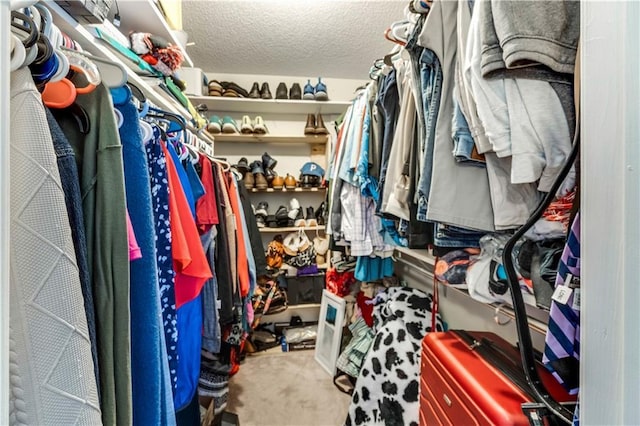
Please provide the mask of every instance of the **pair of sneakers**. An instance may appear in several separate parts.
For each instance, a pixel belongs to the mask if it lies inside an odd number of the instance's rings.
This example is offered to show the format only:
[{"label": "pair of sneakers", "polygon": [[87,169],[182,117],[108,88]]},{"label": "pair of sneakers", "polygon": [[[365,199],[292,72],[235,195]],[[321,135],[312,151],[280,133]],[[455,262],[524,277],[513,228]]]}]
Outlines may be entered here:
[{"label": "pair of sneakers", "polygon": [[306,210],[306,219],[303,213],[303,209],[296,198],[292,198],[290,201],[290,209],[288,213],[289,218],[294,221],[294,226],[298,227],[302,227],[307,226],[307,227],[318,226],[318,224],[313,207],[308,207]]},{"label": "pair of sneakers", "polygon": [[240,132],[244,134],[266,134],[268,131],[263,119],[261,116],[256,116],[253,122],[248,115],[244,115],[242,119],[241,125]]},{"label": "pair of sneakers", "polygon": [[302,98],[305,100],[328,101],[328,94],[326,85],[322,81],[319,76],[318,82],[315,86],[311,85],[310,78],[307,82],[304,88]]},{"label": "pair of sneakers", "polygon": [[209,118],[209,122],[207,125],[207,131],[213,134],[228,133],[226,134],[234,133],[238,133],[238,129],[235,120],[229,116],[224,116],[224,118],[220,118],[219,116],[214,115]]}]

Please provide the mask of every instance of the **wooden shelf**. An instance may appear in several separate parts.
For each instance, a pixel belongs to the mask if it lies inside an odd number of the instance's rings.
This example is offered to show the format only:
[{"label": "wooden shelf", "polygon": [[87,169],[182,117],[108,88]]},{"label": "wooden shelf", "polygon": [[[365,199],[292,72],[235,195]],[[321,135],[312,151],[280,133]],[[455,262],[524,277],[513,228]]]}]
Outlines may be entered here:
[{"label": "wooden shelf", "polygon": [[317,136],[282,136],[266,134],[268,135],[244,134],[228,134],[221,133],[217,134],[210,134],[217,143],[252,143],[285,144],[326,144],[328,140],[327,135]]},{"label": "wooden shelf", "polygon": [[269,227],[259,228],[260,233],[276,233],[293,232],[297,231],[301,229],[305,231],[315,231],[320,230],[324,231],[326,226],[322,225],[323,226],[301,227],[285,227],[271,228]]},{"label": "wooden shelf", "polygon": [[256,114],[264,113],[279,114],[308,114],[321,113],[329,115],[339,115],[346,111],[351,103],[350,101],[328,101],[324,102],[318,101],[292,100],[279,100],[273,99],[269,100],[255,99],[203,96],[191,96],[189,97],[193,105],[204,104],[209,108],[209,114],[224,112],[250,112]]},{"label": "wooden shelf", "polygon": [[193,62],[187,53],[177,40],[169,26],[164,16],[152,0],[128,0],[118,2],[121,19],[119,30],[126,36],[131,32],[147,32],[161,37],[173,44],[180,47],[184,55],[184,61],[183,65],[193,67]]},{"label": "wooden shelf", "polygon": [[305,192],[326,192],[327,188],[325,187],[321,187],[317,188],[303,188],[285,189],[287,188],[279,189],[270,188],[264,189],[260,189],[254,188],[249,192],[256,193],[279,193],[294,192],[298,193]]}]

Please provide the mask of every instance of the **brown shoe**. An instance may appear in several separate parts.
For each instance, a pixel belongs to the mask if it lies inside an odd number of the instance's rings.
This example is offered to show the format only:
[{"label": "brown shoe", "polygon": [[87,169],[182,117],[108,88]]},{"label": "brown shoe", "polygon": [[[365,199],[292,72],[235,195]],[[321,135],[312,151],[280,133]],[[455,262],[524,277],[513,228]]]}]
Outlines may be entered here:
[{"label": "brown shoe", "polygon": [[251,190],[254,188],[255,184],[255,179],[253,174],[249,171],[244,175],[244,184],[246,189]]},{"label": "brown shoe", "polygon": [[322,115],[321,114],[317,114],[316,123],[315,134],[321,134],[325,135],[329,133],[327,128],[325,126]]},{"label": "brown shoe", "polygon": [[305,126],[304,133],[306,135],[312,135],[316,133],[316,119],[315,115],[311,114],[308,114],[307,121]]},{"label": "brown shoe", "polygon": [[284,180],[284,182],[286,189],[295,189],[296,187],[296,180],[292,175],[288,174]]},{"label": "brown shoe", "polygon": [[272,181],[272,187],[275,189],[281,190],[283,188],[285,180],[284,179],[282,176],[275,176]]},{"label": "brown shoe", "polygon": [[256,173],[254,174],[255,184],[255,188],[260,189],[258,190],[263,190],[268,188],[268,183],[263,173]]}]

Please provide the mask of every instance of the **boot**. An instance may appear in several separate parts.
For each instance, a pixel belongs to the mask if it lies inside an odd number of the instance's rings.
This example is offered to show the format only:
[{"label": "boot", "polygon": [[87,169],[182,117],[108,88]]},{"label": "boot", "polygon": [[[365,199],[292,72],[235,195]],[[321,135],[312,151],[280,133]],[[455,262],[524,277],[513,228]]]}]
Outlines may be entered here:
[{"label": "boot", "polygon": [[325,135],[329,133],[324,123],[323,118],[321,114],[317,114],[316,123],[315,134],[321,134]]},{"label": "boot", "polygon": [[321,204],[315,212],[315,215],[318,225],[325,225],[326,207],[325,202],[322,202]]},{"label": "boot", "polygon": [[265,169],[272,169],[272,170],[276,167],[277,163],[277,161],[266,152],[262,155],[262,167]]},{"label": "boot", "polygon": [[246,189],[251,190],[254,188],[255,184],[255,179],[253,174],[251,171],[247,171],[244,176],[244,180],[243,178],[244,184]]},{"label": "boot", "polygon": [[255,188],[260,190],[264,190],[268,188],[268,184],[266,179],[264,175],[264,171],[262,165],[260,161],[254,161],[251,166],[253,175],[255,180]]},{"label": "boot", "polygon": [[318,222],[315,216],[315,212],[313,206],[312,208],[311,206],[307,208],[306,215],[306,226],[311,227],[313,227],[318,226]]},{"label": "boot", "polygon": [[307,121],[305,126],[304,133],[306,135],[314,135],[316,132],[316,118],[314,114],[308,114]]},{"label": "boot", "polygon": [[252,87],[249,93],[248,97],[252,99],[259,99],[260,97],[260,93],[259,84],[258,82],[254,82]]},{"label": "boot", "polygon": [[260,91],[260,95],[261,99],[272,99],[272,94],[271,94],[269,86],[267,82],[264,82]]}]

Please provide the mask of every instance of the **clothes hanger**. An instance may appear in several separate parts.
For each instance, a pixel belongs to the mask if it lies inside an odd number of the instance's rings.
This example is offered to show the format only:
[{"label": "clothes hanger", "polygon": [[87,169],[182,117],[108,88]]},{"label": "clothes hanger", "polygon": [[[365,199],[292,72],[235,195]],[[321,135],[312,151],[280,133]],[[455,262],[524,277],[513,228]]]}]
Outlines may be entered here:
[{"label": "clothes hanger", "polygon": [[120,64],[101,58],[95,56],[83,51],[72,50],[62,46],[60,48],[63,53],[67,52],[71,55],[79,55],[84,57],[94,65],[100,77],[101,82],[105,84],[108,88],[118,88],[126,85],[128,78],[126,69]]},{"label": "clothes hanger", "polygon": [[16,35],[12,33],[11,36],[11,42],[10,67],[10,71],[14,71],[22,67],[26,57],[26,50],[23,45],[21,40]]}]

